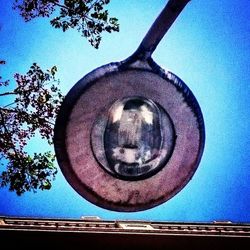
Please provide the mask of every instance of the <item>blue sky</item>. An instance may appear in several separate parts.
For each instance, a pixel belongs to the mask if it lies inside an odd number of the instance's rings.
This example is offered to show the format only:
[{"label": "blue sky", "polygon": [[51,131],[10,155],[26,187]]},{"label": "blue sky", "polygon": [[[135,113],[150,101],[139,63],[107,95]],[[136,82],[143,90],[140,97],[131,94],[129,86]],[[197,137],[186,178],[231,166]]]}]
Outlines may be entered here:
[{"label": "blue sky", "polygon": [[[50,191],[39,191],[35,193],[28,193],[19,197],[5,189],[0,189],[0,215],[45,217],[54,218],[78,218],[89,215],[96,215],[104,219],[128,219],[170,221],[201,221],[230,220],[236,222],[250,222],[250,107],[249,103],[250,95],[250,20],[250,4],[249,0],[236,1],[232,0],[211,1],[193,0],[187,6],[158,46],[153,55],[154,60],[164,68],[169,69],[185,81],[196,97],[202,110],[205,122],[206,132],[206,141],[205,148],[201,162],[191,181],[174,197],[160,206],[142,212],[128,213],[114,212],[100,208],[90,203],[77,194],[64,178],[60,171]],[[10,80],[15,72],[25,73],[34,61],[44,68],[48,68],[57,65],[62,90],[65,95],[73,85],[86,74],[97,67],[112,62],[121,61],[133,53],[166,2],[162,0],[112,0],[109,6],[109,13],[119,18],[120,32],[115,34],[105,34],[99,50],[95,50],[75,30],[64,33],[50,27],[48,19],[36,19],[26,24],[15,11],[11,9],[11,0],[0,0],[0,51],[1,59],[7,60],[7,65],[1,68],[1,76]],[[30,153],[41,149],[41,141],[34,139],[27,148]],[[48,146],[44,143],[43,148],[47,150]]]}]

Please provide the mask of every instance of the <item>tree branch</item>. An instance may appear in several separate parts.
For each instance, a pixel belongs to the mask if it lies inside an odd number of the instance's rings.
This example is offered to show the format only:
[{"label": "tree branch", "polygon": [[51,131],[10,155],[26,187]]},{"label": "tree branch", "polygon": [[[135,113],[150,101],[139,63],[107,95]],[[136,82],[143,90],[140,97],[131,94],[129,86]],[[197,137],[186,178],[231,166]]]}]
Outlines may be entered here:
[{"label": "tree branch", "polygon": [[17,94],[14,92],[6,92],[4,93],[0,93],[0,96],[13,95]]},{"label": "tree branch", "polygon": [[[6,108],[16,103],[17,102],[13,102],[11,103],[10,103],[2,107],[2,108]],[[0,108],[1,108],[1,107],[0,106]]]},{"label": "tree branch", "polygon": [[[1,111],[4,111],[10,113],[18,113],[21,111],[13,109],[5,108],[6,106],[3,107],[0,107],[1,116],[3,116]],[[50,124],[54,126],[56,124],[44,118],[41,119],[43,119],[45,123]],[[29,117],[30,115],[30,114],[24,111]],[[2,118],[3,120],[3,117]]]},{"label": "tree branch", "polygon": [[99,0],[96,0],[96,2],[95,0],[89,8],[91,10],[93,7]]},{"label": "tree branch", "polygon": [[10,141],[12,145],[12,149],[13,149],[16,155],[17,155],[17,150],[16,152],[15,144],[13,143],[11,134],[5,124],[5,119],[3,114],[0,109],[1,120],[3,121],[1,123],[3,127],[5,132],[8,136],[9,137],[9,141]]},{"label": "tree branch", "polygon": [[53,3],[54,5],[59,7],[62,8],[69,10],[70,8],[64,5],[54,2]]}]

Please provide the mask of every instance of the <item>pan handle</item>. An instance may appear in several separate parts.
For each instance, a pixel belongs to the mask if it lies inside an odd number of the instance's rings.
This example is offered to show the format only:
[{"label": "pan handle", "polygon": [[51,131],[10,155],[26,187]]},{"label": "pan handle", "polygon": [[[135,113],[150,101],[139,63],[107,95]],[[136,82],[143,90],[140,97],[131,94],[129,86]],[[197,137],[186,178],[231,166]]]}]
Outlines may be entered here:
[{"label": "pan handle", "polygon": [[138,54],[146,59],[150,57],[161,40],[165,34],[171,26],[177,17],[179,15],[186,5],[190,0],[169,0],[168,2],[160,14],[155,21],[142,41],[135,54]]}]

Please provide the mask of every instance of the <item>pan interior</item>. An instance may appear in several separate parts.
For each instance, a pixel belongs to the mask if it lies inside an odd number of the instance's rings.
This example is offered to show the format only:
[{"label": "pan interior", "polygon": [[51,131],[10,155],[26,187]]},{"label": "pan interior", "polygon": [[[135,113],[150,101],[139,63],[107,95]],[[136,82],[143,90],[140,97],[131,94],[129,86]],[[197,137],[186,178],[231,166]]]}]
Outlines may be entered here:
[{"label": "pan interior", "polygon": [[[79,81],[66,97],[57,119],[55,133],[55,148],[59,165],[66,179],[79,194],[89,201],[98,206],[115,211],[128,212],[140,211],[154,207],[168,200],[182,190],[191,179],[199,164],[204,147],[205,137],[204,123],[199,105],[190,89],[174,73],[162,71],[158,73],[142,69],[116,69],[117,65],[112,64],[94,71]],[[114,129],[109,123],[112,119],[113,112],[117,112],[122,105],[122,111],[135,109],[137,116],[142,103],[148,110],[162,115],[159,120],[162,124],[161,129],[168,129],[169,133],[161,131],[162,141],[168,142],[171,153],[165,157],[166,164],[154,165],[155,169],[144,172],[140,175],[119,175],[111,165],[112,155],[108,155],[105,150],[105,140],[111,140],[106,134],[109,129]],[[166,125],[164,125],[163,118],[165,117]]]},{"label": "pan interior", "polygon": [[141,96],[131,96],[122,98],[115,101],[106,111],[102,111],[97,118],[92,130],[91,137],[92,150],[97,160],[102,167],[112,175],[120,179],[135,180],[145,179],[153,175],[165,166],[173,151],[175,142],[175,133],[173,124],[170,117],[164,109],[158,104],[152,100]]}]

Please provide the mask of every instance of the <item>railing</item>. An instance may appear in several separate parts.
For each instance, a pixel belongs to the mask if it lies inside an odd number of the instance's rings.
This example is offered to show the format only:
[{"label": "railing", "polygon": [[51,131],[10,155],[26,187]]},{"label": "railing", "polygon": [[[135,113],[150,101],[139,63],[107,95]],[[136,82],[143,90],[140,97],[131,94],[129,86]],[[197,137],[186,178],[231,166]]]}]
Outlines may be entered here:
[{"label": "railing", "polygon": [[226,223],[222,222],[206,223],[183,223],[161,222],[139,221],[107,221],[91,219],[85,220],[46,219],[16,218],[0,217],[0,230],[24,230],[28,231],[31,230],[48,231],[91,232],[100,232],[107,233],[111,232],[116,233],[116,232],[123,233],[142,233],[149,234],[194,235],[219,236],[250,237],[250,224]]}]

